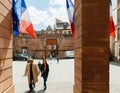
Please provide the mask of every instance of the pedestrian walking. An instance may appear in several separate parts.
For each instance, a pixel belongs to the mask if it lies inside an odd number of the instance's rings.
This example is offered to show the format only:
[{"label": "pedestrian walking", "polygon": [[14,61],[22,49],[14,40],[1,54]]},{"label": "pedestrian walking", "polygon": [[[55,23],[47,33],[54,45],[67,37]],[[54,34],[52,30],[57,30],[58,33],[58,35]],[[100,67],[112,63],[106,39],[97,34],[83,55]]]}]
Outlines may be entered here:
[{"label": "pedestrian walking", "polygon": [[52,59],[52,55],[50,53],[50,61]]},{"label": "pedestrian walking", "polygon": [[39,73],[41,72],[41,65],[42,65],[40,61],[38,61],[38,65]]},{"label": "pedestrian walking", "polygon": [[49,66],[46,60],[44,58],[43,63],[41,66],[41,76],[43,77],[44,85],[44,90],[48,89],[47,88],[46,82],[48,77],[49,71]]},{"label": "pedestrian walking", "polygon": [[28,81],[30,92],[28,93],[32,93],[34,91],[35,85],[38,81],[38,72],[37,65],[35,64],[33,64],[33,59],[31,57],[29,60],[29,64],[28,62],[25,69],[25,74],[23,75],[28,77]]},{"label": "pedestrian walking", "polygon": [[59,63],[59,56],[57,54],[56,60],[57,58],[57,63]]}]

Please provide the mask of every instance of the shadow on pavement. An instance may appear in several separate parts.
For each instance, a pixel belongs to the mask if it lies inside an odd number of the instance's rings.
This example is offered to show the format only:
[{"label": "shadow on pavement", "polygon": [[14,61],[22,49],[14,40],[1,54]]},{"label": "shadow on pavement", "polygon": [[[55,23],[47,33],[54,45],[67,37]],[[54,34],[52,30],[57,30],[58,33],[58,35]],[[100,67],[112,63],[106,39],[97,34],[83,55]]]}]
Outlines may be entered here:
[{"label": "shadow on pavement", "polygon": [[[23,92],[25,93],[30,93],[29,89],[28,91]],[[37,93],[35,90],[31,93]],[[44,93],[44,92],[43,91],[43,93]]]},{"label": "shadow on pavement", "polygon": [[120,62],[110,62],[111,65],[120,66]]},{"label": "shadow on pavement", "polygon": [[42,89],[43,90],[40,90],[36,93],[44,93],[46,92]]}]

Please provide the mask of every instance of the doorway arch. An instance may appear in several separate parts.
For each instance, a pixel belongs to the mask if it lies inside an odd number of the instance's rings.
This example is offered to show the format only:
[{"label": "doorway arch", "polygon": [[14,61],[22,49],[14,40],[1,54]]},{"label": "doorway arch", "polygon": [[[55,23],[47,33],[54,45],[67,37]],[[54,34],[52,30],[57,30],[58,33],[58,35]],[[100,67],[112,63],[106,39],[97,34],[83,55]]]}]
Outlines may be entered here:
[{"label": "doorway arch", "polygon": [[[51,57],[49,56],[56,57],[58,54],[58,46],[57,39],[48,38],[50,39],[46,39],[46,45],[45,49],[46,47],[45,52],[45,60],[48,56]],[[52,47],[48,48],[49,45],[52,45]],[[54,47],[54,45],[55,45],[55,46]]]}]

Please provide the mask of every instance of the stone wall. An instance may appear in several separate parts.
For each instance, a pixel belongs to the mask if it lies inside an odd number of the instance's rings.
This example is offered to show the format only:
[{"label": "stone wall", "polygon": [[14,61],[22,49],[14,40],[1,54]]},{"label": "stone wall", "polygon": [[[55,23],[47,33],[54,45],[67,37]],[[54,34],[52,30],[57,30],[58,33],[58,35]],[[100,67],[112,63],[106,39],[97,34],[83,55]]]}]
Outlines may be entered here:
[{"label": "stone wall", "polygon": [[0,93],[14,93],[14,88],[12,78],[12,23],[11,12],[12,14],[11,8],[12,8],[11,4],[11,0],[0,0]]},{"label": "stone wall", "polygon": [[75,40],[74,44],[75,50],[75,80],[74,93],[109,93],[109,0],[75,0],[75,35],[74,40]]},{"label": "stone wall", "polygon": [[[68,36],[64,37],[63,35],[51,34],[52,35],[46,34],[40,34],[36,39],[32,38],[28,35],[23,35],[16,37],[14,37],[13,50],[17,51],[13,53],[17,53],[15,54],[23,52],[21,50],[22,48],[26,48],[28,53],[30,53],[32,51],[34,53],[34,57],[38,59],[45,55],[46,39],[56,39],[57,41],[58,50],[58,54],[60,58],[65,58],[65,53],[63,52],[67,51],[75,49],[74,48],[74,43],[72,37],[73,36]],[[49,52],[53,50],[52,49],[50,50],[47,46],[46,50],[48,50],[47,52],[47,56],[51,53]],[[49,37],[50,36],[52,37]]]}]

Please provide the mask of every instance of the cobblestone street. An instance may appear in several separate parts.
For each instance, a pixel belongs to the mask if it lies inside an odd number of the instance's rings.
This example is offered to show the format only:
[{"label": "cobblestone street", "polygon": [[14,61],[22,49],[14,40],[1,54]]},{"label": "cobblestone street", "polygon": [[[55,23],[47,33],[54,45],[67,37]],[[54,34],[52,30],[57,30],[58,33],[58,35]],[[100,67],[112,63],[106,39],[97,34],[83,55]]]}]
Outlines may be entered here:
[{"label": "cobblestone street", "polygon": [[[47,61],[49,65],[50,70],[47,82],[47,90],[45,91],[43,91],[43,82],[42,77],[39,76],[39,81],[36,85],[35,91],[37,91],[34,93],[73,93],[73,88],[72,90],[74,83],[74,66],[73,59],[69,59],[71,60],[60,60],[59,65],[56,60],[51,60]],[[28,93],[29,88],[28,86],[27,77],[23,77],[25,68],[27,62],[21,61],[19,62],[13,62],[13,79],[15,86],[15,93]],[[36,65],[38,61],[39,60],[35,60]]]},{"label": "cobblestone street", "polygon": [[[73,93],[74,77],[74,64],[73,59],[70,59],[66,60],[60,60],[60,62],[58,65],[56,60],[49,60],[47,61],[49,65],[50,69],[49,75],[47,83],[47,90],[45,91],[43,91],[43,82],[42,77],[39,76],[39,82],[36,84],[35,93]],[[13,80],[15,87],[15,93],[28,93],[29,88],[28,86],[27,77],[23,77],[26,64],[26,62],[24,61],[20,61],[18,62],[13,62]],[[110,93],[120,93],[120,63],[116,63],[115,61],[115,63],[111,62],[110,65]],[[38,61],[39,60],[35,60],[36,65]]]}]

